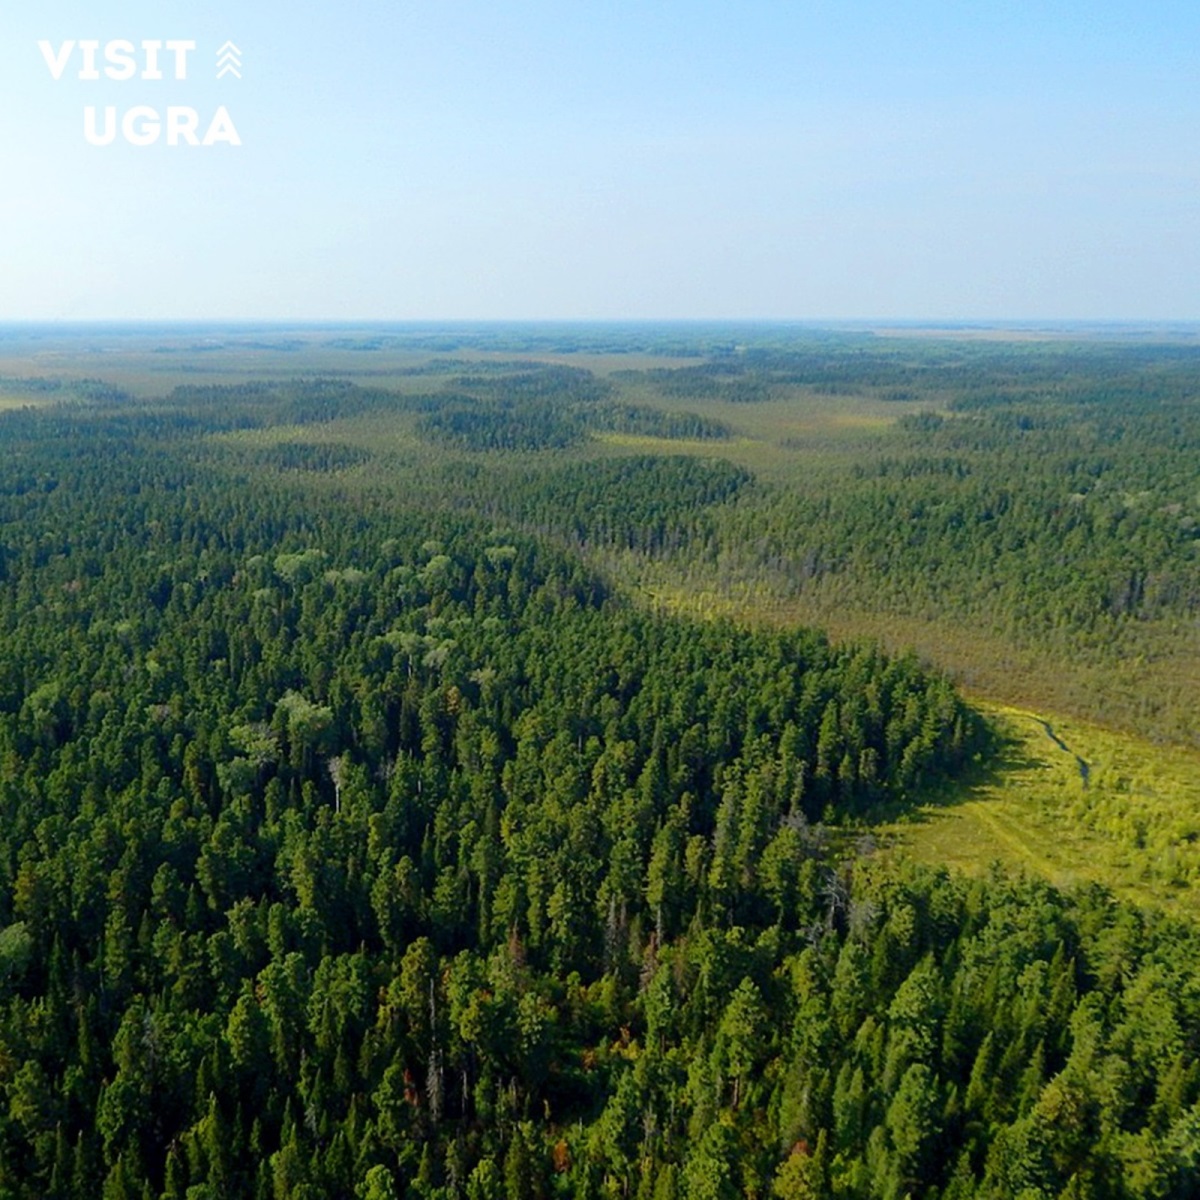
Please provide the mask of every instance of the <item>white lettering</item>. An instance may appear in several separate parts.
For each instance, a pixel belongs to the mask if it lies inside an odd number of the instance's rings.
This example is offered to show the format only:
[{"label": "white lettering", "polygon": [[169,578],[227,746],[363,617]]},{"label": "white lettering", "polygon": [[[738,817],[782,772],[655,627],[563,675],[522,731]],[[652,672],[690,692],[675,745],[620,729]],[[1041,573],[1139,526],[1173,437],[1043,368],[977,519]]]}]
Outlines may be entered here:
[{"label": "white lettering", "polygon": [[122,131],[127,141],[136,146],[148,146],[157,141],[161,130],[158,114],[154,109],[147,106],[135,106],[127,111],[122,122]]},{"label": "white lettering", "polygon": [[54,53],[51,43],[47,40],[39,40],[38,45],[50,71],[53,78],[57,81],[61,79],[76,43],[73,39],[63,42],[57,54]]},{"label": "white lettering", "polygon": [[145,52],[145,66],[141,78],[145,80],[161,80],[163,76],[158,64],[158,53],[163,47],[162,41],[156,40],[145,40],[140,44]]},{"label": "white lettering", "polygon": [[192,108],[172,106],[168,108],[166,125],[167,131],[167,144],[173,146],[178,145],[181,137],[190,145],[195,146],[200,144],[197,135],[199,123],[199,114]]},{"label": "white lettering", "polygon": [[136,63],[134,55],[135,48],[132,42],[120,39],[106,43],[105,58],[111,65],[105,69],[105,73],[111,80],[122,81],[132,78],[136,71]]},{"label": "white lettering", "polygon": [[226,142],[232,146],[242,146],[241,139],[225,106],[220,106],[217,110],[203,140],[203,145],[211,146],[219,142]]},{"label": "white lettering", "polygon": [[[57,81],[62,79],[77,47],[83,60],[77,77],[82,80],[95,81],[102,77],[96,60],[102,46],[106,64],[104,74],[111,80],[124,82],[134,78],[138,69],[138,46],[126,39],[115,39],[102,43],[97,40],[67,40],[56,46],[48,40],[42,39],[37,44],[53,78]],[[164,50],[172,57],[174,80],[185,82],[188,78],[189,55],[197,49],[197,41],[189,39],[151,40],[140,41],[140,49],[144,59],[141,80],[162,81],[164,77],[160,56]]]},{"label": "white lettering", "polygon": [[175,54],[175,79],[180,80],[187,80],[187,54],[191,51],[196,49],[196,43],[192,41],[173,40],[166,42],[166,48]]},{"label": "white lettering", "polygon": [[200,133],[200,114],[190,106],[168,106],[163,119],[157,109],[142,105],[129,108],[119,120],[116,106],[107,106],[104,110],[103,128],[98,128],[97,110],[95,106],[86,107],[84,113],[84,137],[90,144],[101,146],[114,144],[119,130],[125,141],[134,146],[145,147],[159,143],[165,124],[166,145],[211,146],[221,144],[242,146],[241,138],[227,109],[223,105],[217,109],[201,138]]},{"label": "white lettering", "polygon": [[91,40],[81,40],[78,44],[83,56],[83,66],[79,73],[79,79],[84,80],[98,80],[100,75],[96,65],[96,53],[100,45],[99,41]]},{"label": "white lettering", "polygon": [[116,111],[115,106],[107,106],[105,110],[105,129],[102,135],[97,133],[96,126],[96,110],[94,106],[87,106],[84,111],[84,135],[86,140],[93,145],[102,146],[111,144],[115,139],[117,130]]}]

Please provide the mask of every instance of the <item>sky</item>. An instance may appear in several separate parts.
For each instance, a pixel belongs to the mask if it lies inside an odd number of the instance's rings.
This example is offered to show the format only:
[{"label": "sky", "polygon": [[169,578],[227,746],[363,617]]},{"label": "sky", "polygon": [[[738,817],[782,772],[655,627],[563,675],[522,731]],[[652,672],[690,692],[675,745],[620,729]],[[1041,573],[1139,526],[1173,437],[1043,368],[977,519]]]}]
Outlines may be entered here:
[{"label": "sky", "polygon": [[[1058,0],[489,0],[169,0],[0,0],[0,320],[617,320],[638,319],[1184,321],[1200,319],[1200,4]],[[180,80],[168,51],[159,54],[164,79],[144,78],[143,41],[195,41]],[[133,79],[107,79],[107,45],[123,39],[138,49]],[[212,145],[167,144],[170,109],[202,139],[220,112]],[[219,48],[229,40],[240,50],[240,74],[217,77]],[[114,140],[94,146],[84,134],[89,107],[101,137],[112,107]],[[86,41],[97,41],[97,79],[79,79]]]}]

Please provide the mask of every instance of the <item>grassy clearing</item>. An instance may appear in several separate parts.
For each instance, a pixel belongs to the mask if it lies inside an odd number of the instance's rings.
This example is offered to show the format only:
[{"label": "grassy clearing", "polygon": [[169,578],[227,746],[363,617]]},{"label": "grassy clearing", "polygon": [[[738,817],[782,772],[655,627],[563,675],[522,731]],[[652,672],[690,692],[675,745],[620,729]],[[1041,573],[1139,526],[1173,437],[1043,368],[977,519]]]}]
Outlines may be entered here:
[{"label": "grassy clearing", "polygon": [[54,402],[55,398],[42,395],[21,394],[0,392],[0,411],[16,410],[29,407],[42,407]]},{"label": "grassy clearing", "polygon": [[590,440],[619,453],[669,455],[690,455],[703,458],[718,457],[738,461],[751,449],[757,444],[747,439],[738,438],[728,441],[658,437],[647,435],[610,432],[598,432],[590,435]]},{"label": "grassy clearing", "polygon": [[713,576],[683,578],[672,565],[617,554],[603,565],[647,604],[701,618],[724,616],[743,623],[821,628],[837,640],[871,639],[895,654],[913,649],[923,661],[946,673],[962,690],[994,702],[1069,715],[1100,726],[1117,725],[1133,730],[1151,731],[1155,741],[1187,743],[1194,735],[1192,695],[1200,675],[1200,630],[1193,626],[1135,622],[1126,627],[1123,654],[1118,661],[1095,661],[1063,647],[1048,661],[1046,648],[979,624],[970,627],[947,618],[866,611],[813,583],[801,594],[781,598],[769,586],[736,580],[719,581]]},{"label": "grassy clearing", "polygon": [[[924,862],[979,875],[994,863],[1041,876],[1061,887],[1096,882],[1133,901],[1200,918],[1200,753],[1118,732],[1049,707],[1030,708],[1028,694],[1015,703],[998,702],[996,695],[1019,696],[1026,686],[1055,696],[1050,675],[1011,647],[983,670],[977,641],[942,627],[922,630],[870,622],[865,615],[800,613],[791,605],[770,608],[711,592],[690,591],[659,582],[640,593],[643,601],[665,609],[701,617],[728,616],[741,621],[787,624],[807,618],[837,637],[873,637],[897,648],[916,645],[924,658],[944,668],[974,661],[970,701],[993,720],[1002,739],[1003,750],[988,775],[919,809],[914,815],[883,830],[894,851]],[[1070,694],[1065,680],[1060,697]]]},{"label": "grassy clearing", "polygon": [[887,828],[896,850],[918,860],[979,874],[994,862],[1038,874],[1061,886],[1097,882],[1132,900],[1200,917],[1200,755],[1180,748],[1163,747],[1076,720],[978,701],[1005,739],[1002,756],[988,776]]}]

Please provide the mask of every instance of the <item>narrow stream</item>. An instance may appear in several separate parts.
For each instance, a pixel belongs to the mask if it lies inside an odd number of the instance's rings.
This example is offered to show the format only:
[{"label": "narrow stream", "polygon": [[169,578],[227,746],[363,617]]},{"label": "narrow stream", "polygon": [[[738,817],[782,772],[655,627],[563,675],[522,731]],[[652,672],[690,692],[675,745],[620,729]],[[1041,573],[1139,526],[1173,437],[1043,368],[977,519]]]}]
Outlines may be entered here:
[{"label": "narrow stream", "polygon": [[1042,727],[1049,738],[1062,750],[1073,757],[1077,764],[1084,789],[1088,787],[1090,772],[1090,767],[1087,761],[1073,751],[1057,734],[1049,722],[1039,717],[1035,717],[1036,722]]}]

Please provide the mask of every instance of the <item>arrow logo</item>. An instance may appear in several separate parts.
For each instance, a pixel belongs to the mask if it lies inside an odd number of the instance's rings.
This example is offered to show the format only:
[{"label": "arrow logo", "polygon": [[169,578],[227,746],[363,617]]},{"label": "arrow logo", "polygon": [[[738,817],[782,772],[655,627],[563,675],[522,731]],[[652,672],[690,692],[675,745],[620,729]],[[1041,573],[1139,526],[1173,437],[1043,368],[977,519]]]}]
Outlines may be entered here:
[{"label": "arrow logo", "polygon": [[231,41],[226,41],[217,52],[218,62],[217,79],[221,78],[227,74],[233,74],[236,78],[241,79],[241,50]]}]

